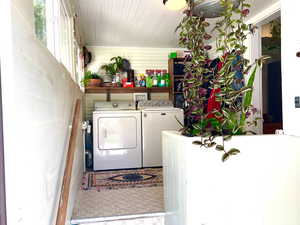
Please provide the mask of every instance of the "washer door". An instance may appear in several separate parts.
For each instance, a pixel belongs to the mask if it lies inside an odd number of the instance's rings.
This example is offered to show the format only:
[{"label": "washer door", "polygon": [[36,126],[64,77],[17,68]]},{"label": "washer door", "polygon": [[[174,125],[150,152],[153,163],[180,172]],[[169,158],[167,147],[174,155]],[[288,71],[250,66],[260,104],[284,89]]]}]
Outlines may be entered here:
[{"label": "washer door", "polygon": [[127,149],[133,149],[137,147],[137,119],[132,116],[120,117],[116,118],[106,117],[98,118],[97,124],[99,133],[98,138],[98,149],[101,150]]}]

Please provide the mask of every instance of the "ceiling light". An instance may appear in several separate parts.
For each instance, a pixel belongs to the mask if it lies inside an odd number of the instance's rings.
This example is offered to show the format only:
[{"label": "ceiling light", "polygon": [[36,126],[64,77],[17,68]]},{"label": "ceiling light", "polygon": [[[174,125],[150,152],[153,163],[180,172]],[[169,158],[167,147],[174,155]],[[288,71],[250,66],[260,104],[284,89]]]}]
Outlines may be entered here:
[{"label": "ceiling light", "polygon": [[183,9],[186,5],[186,0],[165,0],[163,1],[166,6],[169,10],[179,10]]}]

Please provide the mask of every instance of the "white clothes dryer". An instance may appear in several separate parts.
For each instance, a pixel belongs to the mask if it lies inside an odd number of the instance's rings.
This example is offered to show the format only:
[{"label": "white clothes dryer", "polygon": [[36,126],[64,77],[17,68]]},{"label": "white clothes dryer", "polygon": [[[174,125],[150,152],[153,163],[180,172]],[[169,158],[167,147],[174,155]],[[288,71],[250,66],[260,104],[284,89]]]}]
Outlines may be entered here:
[{"label": "white clothes dryer", "polygon": [[142,167],[141,135],[141,112],[135,110],[135,104],[126,102],[95,102],[95,110],[93,113],[93,166],[94,170],[108,170],[117,169],[138,168]]}]

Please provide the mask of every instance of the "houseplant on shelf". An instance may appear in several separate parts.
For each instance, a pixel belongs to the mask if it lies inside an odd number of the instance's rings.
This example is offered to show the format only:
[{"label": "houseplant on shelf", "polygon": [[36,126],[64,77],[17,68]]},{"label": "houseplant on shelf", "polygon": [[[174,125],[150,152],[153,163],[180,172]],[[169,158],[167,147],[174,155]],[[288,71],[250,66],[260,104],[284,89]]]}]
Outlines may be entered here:
[{"label": "houseplant on shelf", "polygon": [[106,73],[104,77],[103,76],[104,82],[112,82],[113,78],[117,73],[122,72],[128,71],[130,68],[130,63],[127,59],[120,57],[122,56],[118,56],[110,59],[110,63],[102,65],[100,69],[104,69]]},{"label": "houseplant on shelf", "polygon": [[97,73],[94,73],[90,71],[86,71],[82,80],[81,79],[81,84],[85,87],[93,87],[100,86],[100,85],[102,81],[100,77]]},{"label": "houseplant on shelf", "polygon": [[[260,118],[255,115],[257,111],[252,105],[252,96],[254,80],[257,70],[262,64],[267,57],[262,57],[256,60],[253,64],[249,65],[249,61],[244,56],[246,49],[244,42],[249,34],[253,34],[255,27],[245,23],[245,19],[249,13],[250,4],[245,3],[247,0],[239,0],[239,7],[235,7],[232,0],[221,0],[220,4],[223,9],[221,13],[221,19],[217,22],[211,32],[208,31],[209,23],[205,18],[196,16],[193,13],[194,1],[188,0],[188,9],[184,11],[185,15],[177,29],[180,31],[180,45],[190,50],[192,57],[185,60],[186,72],[184,79],[184,95],[186,102],[185,113],[186,119],[186,123],[182,130],[182,134],[186,136],[200,136],[201,140],[193,142],[194,144],[206,147],[215,147],[215,149],[224,153],[222,159],[224,162],[229,156],[238,154],[240,151],[236,148],[226,150],[224,144],[233,135],[241,135],[249,133],[253,133],[248,127],[255,126]],[[219,56],[215,59],[210,59],[209,56],[213,48],[210,43],[215,35],[216,48],[215,53]],[[222,143],[218,144],[214,141],[216,136],[222,136]]]}]

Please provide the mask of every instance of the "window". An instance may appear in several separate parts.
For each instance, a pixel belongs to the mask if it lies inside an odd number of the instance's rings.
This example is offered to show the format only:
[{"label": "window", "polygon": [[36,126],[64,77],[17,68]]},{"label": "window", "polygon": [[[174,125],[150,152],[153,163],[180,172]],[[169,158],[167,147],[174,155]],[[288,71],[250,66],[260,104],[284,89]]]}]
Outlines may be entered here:
[{"label": "window", "polygon": [[68,16],[67,11],[63,5],[61,5],[60,10],[59,28],[60,38],[59,36],[60,46],[60,59],[61,63],[65,65],[65,66],[69,71],[69,72],[73,73],[72,63],[73,59],[72,54],[72,47],[73,38],[72,34],[70,17]]},{"label": "window", "polygon": [[65,0],[33,0],[34,9],[35,29],[36,36],[49,50],[56,58],[59,62],[63,64],[70,73],[74,81],[78,83],[79,77],[81,77],[81,69],[79,69],[81,64],[81,59],[79,56],[80,49],[78,44],[77,44],[74,32],[74,19],[72,13],[71,7],[67,4]]},{"label": "window", "polygon": [[38,39],[46,46],[47,45],[47,41],[46,24],[46,5],[45,0],[34,0],[33,4],[34,6],[34,17],[35,33]]}]

